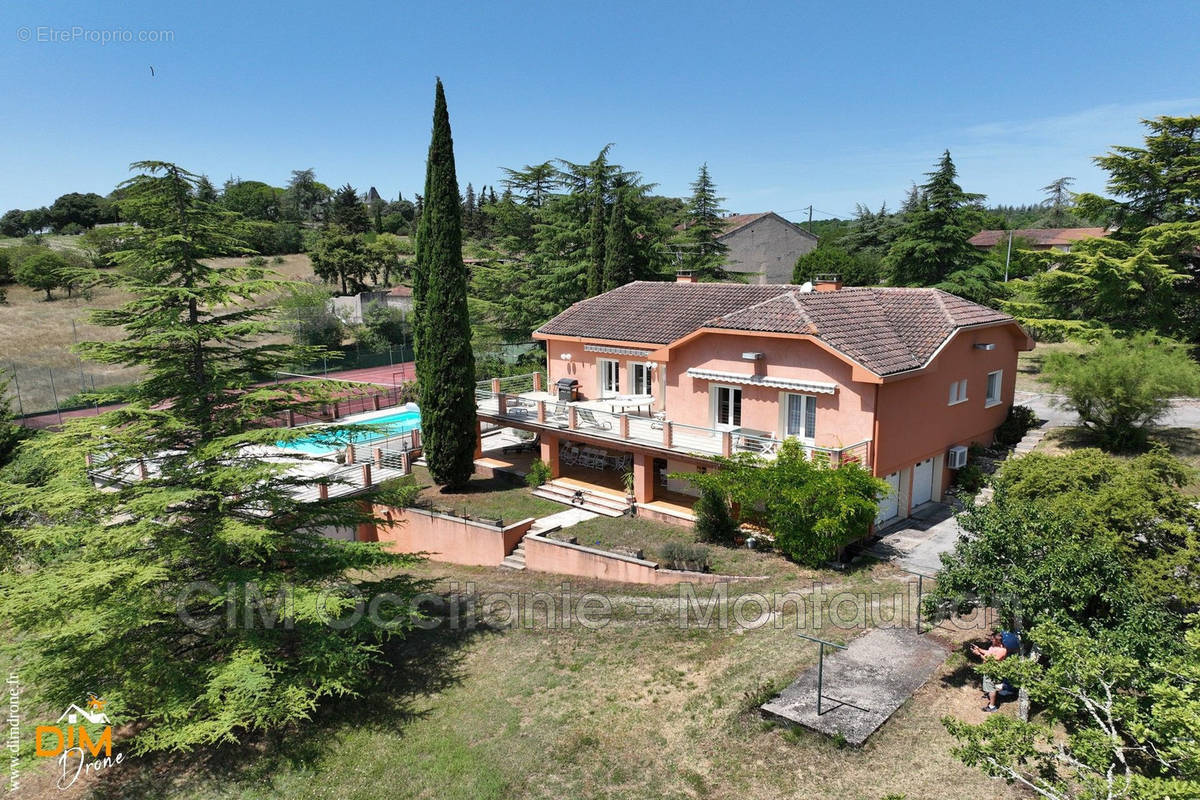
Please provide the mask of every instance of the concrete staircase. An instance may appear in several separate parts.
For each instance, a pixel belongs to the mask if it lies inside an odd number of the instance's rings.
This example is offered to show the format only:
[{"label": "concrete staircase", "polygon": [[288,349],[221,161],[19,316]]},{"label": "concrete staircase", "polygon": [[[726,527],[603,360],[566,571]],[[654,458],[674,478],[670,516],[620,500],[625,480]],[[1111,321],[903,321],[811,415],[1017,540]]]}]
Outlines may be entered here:
[{"label": "concrete staircase", "polygon": [[500,566],[506,568],[516,570],[525,570],[526,566],[524,549],[525,545],[523,537],[512,552],[502,560]]},{"label": "concrete staircase", "polygon": [[[622,495],[585,489],[555,480],[534,489],[532,493],[536,496],[586,510],[606,517],[619,517],[629,512],[630,504]],[[582,502],[576,495],[582,492]]]}]

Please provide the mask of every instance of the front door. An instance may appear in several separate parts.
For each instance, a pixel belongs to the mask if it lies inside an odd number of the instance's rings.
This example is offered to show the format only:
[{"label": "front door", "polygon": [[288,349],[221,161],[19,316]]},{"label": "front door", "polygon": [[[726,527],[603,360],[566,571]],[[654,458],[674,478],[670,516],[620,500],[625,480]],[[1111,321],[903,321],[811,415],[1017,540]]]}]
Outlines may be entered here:
[{"label": "front door", "polygon": [[913,509],[932,500],[933,488],[934,459],[930,458],[915,465],[913,471],[912,505]]}]

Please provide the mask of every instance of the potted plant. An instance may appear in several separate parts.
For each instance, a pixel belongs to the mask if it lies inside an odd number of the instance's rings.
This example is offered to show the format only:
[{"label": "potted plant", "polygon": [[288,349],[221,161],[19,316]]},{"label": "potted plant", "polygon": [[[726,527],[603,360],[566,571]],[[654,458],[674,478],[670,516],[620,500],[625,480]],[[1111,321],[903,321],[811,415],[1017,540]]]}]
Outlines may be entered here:
[{"label": "potted plant", "polygon": [[626,493],[626,502],[632,505],[635,500],[634,485],[635,487],[635,477],[633,471],[629,470],[622,474],[622,480]]}]

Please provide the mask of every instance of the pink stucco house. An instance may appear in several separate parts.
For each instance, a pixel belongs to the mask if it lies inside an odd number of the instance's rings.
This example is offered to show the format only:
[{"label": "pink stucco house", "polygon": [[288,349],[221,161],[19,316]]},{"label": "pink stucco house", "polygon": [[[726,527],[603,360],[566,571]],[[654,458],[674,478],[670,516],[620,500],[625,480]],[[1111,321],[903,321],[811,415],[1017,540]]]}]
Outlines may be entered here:
[{"label": "pink stucco house", "polygon": [[689,483],[668,478],[668,474],[708,469],[714,456],[749,450],[770,457],[784,438],[792,437],[838,464],[856,460],[888,483],[892,491],[881,502],[878,525],[910,515],[912,508],[940,499],[971,442],[988,443],[1012,404],[1018,351],[1032,349],[1032,340],[1010,316],[932,288],[843,288],[833,280],[814,286],[696,283],[684,277],[675,283],[635,282],[571,306],[533,333],[547,344],[547,376],[496,380],[480,388],[478,414],[482,422],[535,432],[541,455],[555,479],[544,493],[569,499],[577,491],[599,506],[620,508],[624,500],[623,475],[631,472],[638,513],[687,523],[692,499]]}]

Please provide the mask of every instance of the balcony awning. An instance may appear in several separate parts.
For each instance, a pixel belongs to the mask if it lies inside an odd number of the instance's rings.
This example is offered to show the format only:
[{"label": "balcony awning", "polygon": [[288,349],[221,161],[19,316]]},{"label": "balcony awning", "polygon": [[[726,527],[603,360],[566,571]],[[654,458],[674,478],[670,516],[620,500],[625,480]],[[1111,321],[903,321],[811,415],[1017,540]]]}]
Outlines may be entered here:
[{"label": "balcony awning", "polygon": [[773,376],[748,374],[698,368],[688,368],[685,373],[690,377],[698,379],[754,386],[761,386],[812,393],[835,394],[838,384],[832,383],[811,381]]},{"label": "balcony awning", "polygon": [[648,350],[624,347],[589,344],[585,344],[584,347],[585,352],[593,352],[606,354],[627,355],[638,357],[647,357],[652,351]]}]

